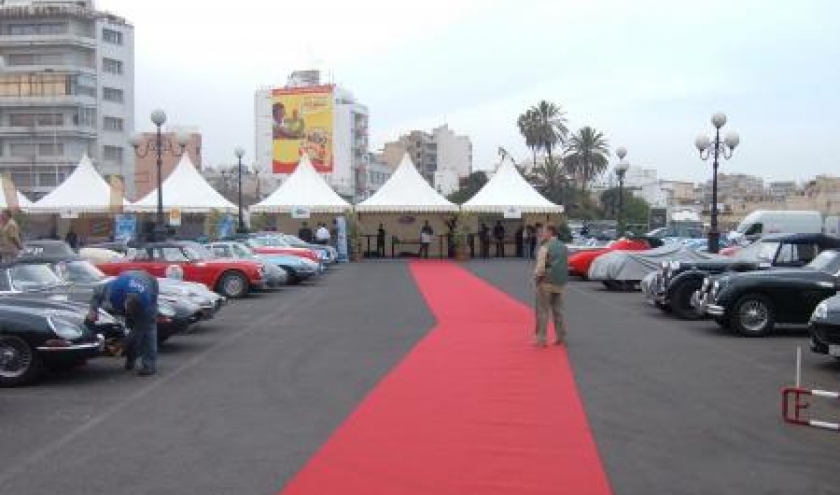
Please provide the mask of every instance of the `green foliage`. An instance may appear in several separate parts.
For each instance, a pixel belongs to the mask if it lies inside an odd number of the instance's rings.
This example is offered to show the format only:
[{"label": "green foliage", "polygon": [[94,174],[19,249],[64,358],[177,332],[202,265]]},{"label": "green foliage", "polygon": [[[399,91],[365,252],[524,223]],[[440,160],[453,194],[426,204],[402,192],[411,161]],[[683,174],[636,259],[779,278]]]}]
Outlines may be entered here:
[{"label": "green foliage", "polygon": [[250,230],[256,232],[265,231],[270,225],[270,217],[268,213],[252,213],[250,216]]},{"label": "green foliage", "polygon": [[460,205],[472,198],[488,181],[487,173],[483,171],[474,171],[462,181],[460,189],[450,194],[447,198],[452,202]]},{"label": "green foliage", "polygon": [[569,140],[564,161],[566,168],[570,174],[581,179],[580,183],[581,191],[585,191],[588,183],[606,170],[608,164],[609,146],[603,134],[590,126],[586,126],[577,131]]},{"label": "green foliage", "polygon": [[454,220],[452,230],[453,237],[452,241],[453,245],[456,249],[461,248],[466,248],[469,234],[470,234],[470,228],[469,228],[472,218],[471,214],[464,212],[459,212],[454,216]]},{"label": "green foliage", "polygon": [[559,105],[543,100],[532,107],[520,116],[517,122],[520,132],[526,140],[526,145],[531,149],[534,156],[534,163],[536,167],[536,152],[544,149],[551,162],[553,157],[553,150],[564,144],[568,131],[566,124],[567,120],[564,113]]},{"label": "green foliage", "polygon": [[362,234],[361,229],[362,229],[360,221],[356,213],[348,211],[345,215],[347,226],[348,248],[351,254],[361,255],[362,251],[363,252],[361,238]]},{"label": "green foliage", "polygon": [[568,192],[572,188],[562,162],[549,157],[545,162],[535,167],[526,178],[538,191],[551,201],[557,204],[566,204]]},{"label": "green foliage", "polygon": [[564,221],[558,225],[558,237],[562,242],[567,243],[571,242],[573,239],[571,230],[567,223]]},{"label": "green foliage", "polygon": [[[647,224],[649,215],[650,206],[645,200],[633,196],[631,192],[625,189],[623,193],[623,220],[625,225],[632,224]],[[601,205],[606,218],[617,218],[619,198],[619,189],[616,187],[604,191],[601,195]]]}]

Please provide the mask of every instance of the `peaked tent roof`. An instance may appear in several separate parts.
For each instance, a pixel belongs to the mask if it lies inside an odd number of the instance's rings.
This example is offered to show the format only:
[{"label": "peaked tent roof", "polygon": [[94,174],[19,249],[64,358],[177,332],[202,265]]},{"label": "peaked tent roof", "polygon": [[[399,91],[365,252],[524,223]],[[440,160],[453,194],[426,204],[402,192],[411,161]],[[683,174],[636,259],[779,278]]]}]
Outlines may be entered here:
[{"label": "peaked tent roof", "polygon": [[291,211],[296,207],[306,207],[315,213],[335,213],[347,210],[351,205],[338,195],[315,169],[307,154],[303,154],[300,162],[293,173],[269,196],[249,209],[253,213],[286,213]]},{"label": "peaked tent roof", "polygon": [[500,166],[495,175],[469,200],[462,205],[463,211],[495,213],[502,213],[511,208],[516,208],[525,213],[562,213],[564,208],[551,202],[544,197],[529,184],[514,165],[509,161]]},{"label": "peaked tent roof", "polygon": [[[73,172],[57,187],[40,200],[31,205],[28,209],[34,213],[59,213],[65,211],[70,211],[74,213],[104,213],[112,211],[112,188],[95,169],[89,157],[85,154]],[[123,198],[123,206],[128,204]]]},{"label": "peaked tent roof", "polygon": [[[15,189],[15,193],[17,197],[18,208],[29,210],[33,203],[24,195]],[[4,179],[2,175],[0,175],[0,209],[5,209],[9,207],[8,202],[6,198],[6,193],[5,188]]]},{"label": "peaked tent roof", "polygon": [[[162,185],[163,205],[164,210],[177,209],[184,213],[206,213],[214,209],[227,212],[237,211],[237,206],[230,202],[211,186],[193,165],[187,153],[185,153],[176,167],[165,180]],[[157,208],[157,188],[129,207],[129,211],[142,212],[154,212]]]},{"label": "peaked tent roof", "polygon": [[400,164],[389,179],[369,198],[356,206],[356,210],[360,212],[451,212],[458,211],[459,207],[445,198],[432,188],[429,184],[419,173],[407,154],[405,154]]}]

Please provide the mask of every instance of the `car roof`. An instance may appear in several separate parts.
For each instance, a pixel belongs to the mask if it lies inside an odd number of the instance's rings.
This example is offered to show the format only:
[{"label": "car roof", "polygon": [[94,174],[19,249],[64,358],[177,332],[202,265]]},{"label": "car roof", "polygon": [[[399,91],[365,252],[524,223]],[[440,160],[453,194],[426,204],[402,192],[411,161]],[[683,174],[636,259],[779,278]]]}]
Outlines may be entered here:
[{"label": "car roof", "polygon": [[42,255],[35,255],[29,256],[27,255],[21,256],[9,265],[20,264],[33,264],[56,263],[63,262],[86,261],[86,258],[76,255],[55,255],[46,254]]},{"label": "car roof", "polygon": [[787,242],[796,243],[817,242],[840,247],[840,238],[822,233],[796,233],[792,234],[768,234],[760,239],[761,242]]}]

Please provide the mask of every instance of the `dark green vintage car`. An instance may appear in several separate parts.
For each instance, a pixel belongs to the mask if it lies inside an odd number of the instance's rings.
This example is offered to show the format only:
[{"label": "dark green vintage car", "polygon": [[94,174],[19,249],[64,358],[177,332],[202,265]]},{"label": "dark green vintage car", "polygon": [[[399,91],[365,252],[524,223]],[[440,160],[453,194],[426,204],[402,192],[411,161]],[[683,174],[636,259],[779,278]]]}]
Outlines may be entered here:
[{"label": "dark green vintage car", "polygon": [[819,303],[837,293],[840,288],[840,251],[829,250],[821,253],[805,267],[729,274],[707,278],[698,294],[700,308],[724,327],[730,327],[745,336],[764,336],[771,332],[777,323],[792,324],[807,324],[813,312]]}]

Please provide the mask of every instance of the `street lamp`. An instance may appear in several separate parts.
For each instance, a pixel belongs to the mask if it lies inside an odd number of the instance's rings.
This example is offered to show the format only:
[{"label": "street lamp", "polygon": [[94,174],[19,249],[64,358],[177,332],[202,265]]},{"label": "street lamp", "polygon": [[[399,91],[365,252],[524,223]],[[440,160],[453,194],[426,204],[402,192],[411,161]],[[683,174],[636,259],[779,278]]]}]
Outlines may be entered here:
[{"label": "street lamp", "polygon": [[619,159],[619,163],[615,165],[614,172],[617,177],[619,184],[618,198],[617,227],[617,237],[623,236],[624,232],[623,209],[623,189],[625,174],[629,168],[629,164],[625,159],[627,152],[626,148],[622,147],[616,148],[616,154]]},{"label": "street lamp", "polygon": [[718,217],[717,180],[719,156],[729,160],[740,141],[739,135],[735,132],[729,132],[721,142],[720,130],[726,123],[727,119],[725,113],[717,112],[712,116],[711,121],[715,129],[714,141],[705,135],[699,135],[695,141],[695,145],[699,152],[702,160],[706,161],[713,158],[712,205],[710,229],[708,233],[708,252],[718,254],[720,233],[718,229]]},{"label": "street lamp", "polygon": [[163,138],[162,127],[167,118],[166,113],[161,109],[156,109],[151,114],[151,121],[156,127],[156,133],[154,141],[146,141],[141,133],[136,134],[130,139],[136,154],[140,159],[146,157],[150,152],[154,152],[156,156],[157,180],[157,202],[156,223],[153,235],[155,240],[161,241],[165,239],[167,230],[163,210],[162,179],[162,170],[163,154],[168,152],[177,157],[182,156],[190,137],[188,133],[182,131],[177,134],[177,147],[167,138]]},{"label": "street lamp", "polygon": [[242,159],[246,151],[241,147],[237,147],[234,152],[238,160],[237,172],[238,176],[238,233],[246,233],[247,229],[244,222],[242,199]]}]

